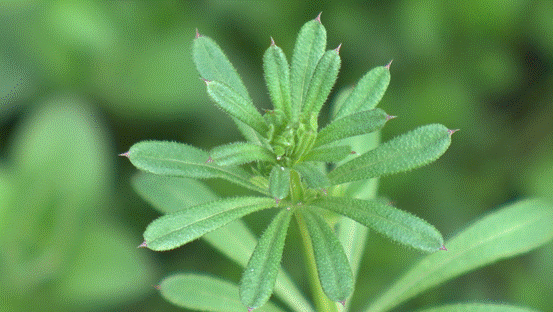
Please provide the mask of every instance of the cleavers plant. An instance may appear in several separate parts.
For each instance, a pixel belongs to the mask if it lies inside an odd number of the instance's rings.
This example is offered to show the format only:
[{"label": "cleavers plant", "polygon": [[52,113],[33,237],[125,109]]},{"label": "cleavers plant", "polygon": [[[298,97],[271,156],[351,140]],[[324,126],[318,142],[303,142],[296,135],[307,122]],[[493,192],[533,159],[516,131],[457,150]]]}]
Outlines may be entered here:
[{"label": "cleavers plant", "polygon": [[[146,172],[137,176],[133,181],[138,192],[165,213],[146,228],[142,246],[157,251],[174,249],[202,236],[216,248],[245,268],[239,287],[211,277],[192,274],[180,274],[165,279],[160,286],[163,295],[175,304],[194,309],[217,311],[236,311],[240,309],[271,311],[284,311],[269,301],[274,289],[283,302],[296,311],[314,311],[313,307],[280,266],[287,231],[294,218],[302,236],[316,311],[336,311],[345,309],[347,298],[351,295],[368,228],[398,242],[429,253],[447,254],[442,235],[429,223],[407,212],[397,209],[387,199],[375,197],[376,178],[421,167],[438,159],[449,147],[453,131],[440,124],[425,125],[378,146],[378,131],[393,117],[377,107],[390,81],[390,64],[372,69],[353,88],[340,93],[333,107],[329,124],[319,130],[319,114],[336,80],[340,66],[339,47],[326,51],[326,32],[321,22],[320,15],[307,23],[299,31],[290,66],[283,52],[272,40],[263,58],[265,78],[274,109],[261,114],[256,108],[238,74],[220,48],[212,39],[197,33],[193,45],[193,58],[209,95],[219,107],[233,119],[246,141],[215,147],[209,152],[178,142],[145,141],[136,144],[124,155],[139,169]],[[255,192],[256,196],[220,198],[199,181],[193,179],[224,179]],[[257,242],[240,218],[257,210],[277,209],[273,219]],[[437,283],[419,284],[417,292],[404,287],[401,292],[390,295],[405,300]],[[377,311],[395,306],[402,301],[386,300]],[[200,290],[219,296],[220,300],[200,295]]]}]

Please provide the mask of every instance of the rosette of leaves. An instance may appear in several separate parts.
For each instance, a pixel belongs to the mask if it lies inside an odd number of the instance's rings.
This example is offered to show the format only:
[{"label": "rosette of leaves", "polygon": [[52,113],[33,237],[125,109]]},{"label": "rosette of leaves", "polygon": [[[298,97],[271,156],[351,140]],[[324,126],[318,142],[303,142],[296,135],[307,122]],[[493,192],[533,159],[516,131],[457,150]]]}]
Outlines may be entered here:
[{"label": "rosette of leaves", "polygon": [[[135,144],[124,155],[139,169],[155,175],[142,176],[136,180],[137,189],[150,201],[159,205],[166,214],[151,223],[146,229],[142,246],[157,251],[171,250],[203,236],[245,267],[239,288],[211,278],[192,275],[171,277],[161,284],[161,292],[173,302],[191,308],[218,311],[235,311],[233,307],[206,307],[206,302],[182,303],[184,295],[198,287],[215,289],[231,303],[234,291],[249,311],[263,306],[269,300],[276,282],[278,289],[286,289],[283,300],[298,311],[313,311],[311,305],[298,294],[294,300],[287,300],[296,289],[283,272],[279,278],[280,263],[289,224],[295,219],[302,235],[317,285],[325,297],[316,304],[318,310],[333,311],[337,306],[328,304],[327,300],[344,303],[353,291],[354,275],[342,243],[333,230],[337,216],[344,216],[397,242],[430,253],[445,249],[443,238],[437,229],[422,219],[392,206],[388,200],[379,197],[361,199],[352,195],[360,186],[356,182],[410,170],[436,161],[449,147],[453,131],[440,124],[422,126],[362,153],[355,153],[349,142],[379,130],[393,117],[377,107],[390,81],[389,65],[374,68],[361,78],[354,88],[338,96],[329,125],[321,128],[317,125],[319,114],[336,80],[340,66],[339,48],[326,50],[326,31],[319,17],[304,24],[299,33],[290,64],[282,50],[272,41],[263,58],[264,75],[274,109],[261,114],[254,105],[241,79],[219,46],[211,39],[197,33],[193,45],[193,58],[208,93],[218,107],[232,117],[246,141],[219,146],[207,151],[177,142],[146,141]],[[256,196],[219,198],[197,181],[174,182],[175,177],[198,179],[220,178],[256,192]],[[275,216],[256,243],[249,233],[237,219],[263,209],[276,209]],[[226,238],[243,236],[243,243],[252,245],[253,252],[244,256],[238,243],[224,242],[225,236],[214,230],[228,225],[235,226]],[[171,202],[165,188],[175,187],[191,198],[187,202]],[[262,308],[271,311],[282,311],[269,303]]]}]

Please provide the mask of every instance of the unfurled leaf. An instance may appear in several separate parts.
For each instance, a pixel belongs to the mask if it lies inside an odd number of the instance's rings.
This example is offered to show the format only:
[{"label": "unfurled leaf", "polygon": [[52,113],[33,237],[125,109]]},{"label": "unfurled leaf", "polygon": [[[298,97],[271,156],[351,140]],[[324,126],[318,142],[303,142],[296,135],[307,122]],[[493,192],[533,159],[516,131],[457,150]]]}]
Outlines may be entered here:
[{"label": "unfurled leaf", "polygon": [[273,166],[273,170],[272,168],[269,179],[269,190],[271,195],[278,199],[282,199],[287,197],[289,193],[290,187],[290,169],[285,167],[277,166]]},{"label": "unfurled leaf", "polygon": [[206,81],[207,91],[210,96],[218,106],[231,116],[239,120],[252,128],[261,135],[263,135],[268,131],[268,127],[264,119],[254,106],[250,99],[244,97],[225,84],[215,80],[210,81]]},{"label": "unfurled leaf", "polygon": [[315,259],[320,282],[323,290],[330,300],[344,302],[353,291],[353,276],[346,256],[340,243],[330,227],[320,215],[307,207],[299,212],[303,216],[312,242]]},{"label": "unfurled leaf", "polygon": [[316,67],[308,87],[307,93],[302,108],[302,114],[305,116],[309,116],[313,115],[318,116],[320,110],[322,106],[327,99],[330,92],[337,78],[341,63],[341,60],[339,54],[339,48],[334,50],[330,50],[323,54]]},{"label": "unfurled leaf", "polygon": [[358,112],[374,109],[384,95],[390,81],[390,74],[388,66],[381,66],[373,69],[363,76],[336,113],[335,115],[335,119],[339,119],[351,114]]},{"label": "unfurled leaf", "polygon": [[259,145],[243,142],[239,142],[218,146],[211,150],[210,155],[213,162],[221,166],[234,166],[256,161],[276,162],[276,156],[270,151]]},{"label": "unfurled leaf", "polygon": [[463,303],[461,304],[456,304],[446,305],[428,309],[418,310],[418,312],[536,312],[536,310],[525,308],[501,304],[470,303]]},{"label": "unfurled leaf", "polygon": [[[162,296],[170,302],[182,308],[205,311],[222,312],[233,312],[246,310],[239,299],[239,292],[238,285],[213,277],[188,273],[190,274],[178,274],[167,277],[160,283],[159,288]],[[285,311],[269,302],[257,311],[274,312],[281,312]]]},{"label": "unfurled leaf", "polygon": [[164,215],[150,223],[144,233],[145,246],[153,250],[160,251],[174,249],[202,236],[202,235],[218,228],[230,222],[253,212],[260,210],[275,207],[275,199],[262,197],[239,197],[225,199],[198,205],[176,213]]},{"label": "unfurled leaf", "polygon": [[401,210],[389,205],[384,201],[380,199],[372,200],[365,200],[342,197],[328,197],[310,205],[330,210],[343,215],[356,221],[398,242],[424,251],[433,252],[440,250],[443,246],[443,237],[434,227],[425,221],[407,212]]},{"label": "unfurled leaf", "polygon": [[319,164],[307,162],[303,162],[294,166],[293,169],[300,173],[303,179],[309,188],[316,189],[327,188],[330,184],[325,172],[323,170],[319,165]]},{"label": "unfurled leaf", "polygon": [[451,131],[442,125],[436,124],[433,124],[420,127],[407,133],[403,134],[352,160],[347,162],[330,172],[328,176],[333,184],[338,184],[377,177],[406,171],[426,165],[438,159],[447,149],[451,142]]},{"label": "unfurled leaf", "polygon": [[301,28],[296,41],[291,62],[290,75],[290,79],[292,107],[292,120],[296,122],[305,99],[308,88],[314,72],[319,60],[324,53],[326,45],[326,31],[320,20],[320,14],[317,18],[308,22]]},{"label": "unfurled leaf", "polygon": [[132,185],[136,192],[140,195],[156,209],[165,214],[172,213],[203,203],[218,199],[218,196],[209,188],[201,182],[193,179],[158,175],[146,172],[139,172],[132,177]]},{"label": "unfurled leaf", "polygon": [[[228,258],[245,268],[254,249],[257,243],[257,239],[248,228],[243,220],[238,219],[218,229],[204,235],[202,238]],[[312,305],[288,274],[281,268],[276,280],[274,290],[274,294],[291,308],[295,311],[299,311],[314,312]],[[239,297],[238,292],[238,286],[236,295],[235,301]],[[262,310],[268,305],[265,305],[260,309]]]},{"label": "unfurled leaf", "polygon": [[344,159],[349,155],[350,155],[352,151],[351,147],[347,146],[334,146],[332,147],[324,147],[312,149],[308,154],[304,156],[303,161],[312,161],[333,162],[338,162]]},{"label": "unfurled leaf", "polygon": [[224,167],[208,162],[209,157],[208,153],[197,148],[182,143],[161,141],[143,141],[133,145],[129,151],[123,155],[128,157],[133,165],[139,169],[161,175],[180,177],[205,179],[210,178],[221,178],[241,186],[266,194],[267,191],[250,182],[252,175],[238,167]]},{"label": "unfurled leaf", "polygon": [[525,200],[507,206],[481,219],[458,234],[446,243],[447,251],[431,254],[424,258],[407,272],[370,306],[366,311],[386,311],[415,296],[435,286],[460,275],[496,261],[524,253],[550,242],[553,238],[553,205],[540,200]]},{"label": "unfurled leaf", "polygon": [[199,73],[202,78],[209,81],[218,81],[226,85],[237,93],[248,102],[252,102],[246,88],[237,72],[232,65],[220,47],[209,37],[198,35],[193,44],[193,56],[194,62]]},{"label": "unfurled leaf", "polygon": [[240,284],[240,297],[243,304],[250,309],[257,308],[265,304],[270,298],[280,266],[285,239],[292,212],[287,209],[282,209],[274,218],[261,237],[247,265],[242,277]]},{"label": "unfurled leaf", "polygon": [[315,147],[321,146],[333,142],[350,137],[368,133],[376,131],[382,128],[388,120],[393,117],[388,115],[381,109],[375,109],[352,114],[340,119],[334,120],[327,126],[318,133],[314,146]]},{"label": "unfurled leaf", "polygon": [[284,113],[287,118],[291,118],[291,99],[289,66],[285,55],[281,48],[275,45],[273,41],[272,41],[271,45],[264,54],[263,61],[264,74],[269,93],[275,109],[280,110]]}]

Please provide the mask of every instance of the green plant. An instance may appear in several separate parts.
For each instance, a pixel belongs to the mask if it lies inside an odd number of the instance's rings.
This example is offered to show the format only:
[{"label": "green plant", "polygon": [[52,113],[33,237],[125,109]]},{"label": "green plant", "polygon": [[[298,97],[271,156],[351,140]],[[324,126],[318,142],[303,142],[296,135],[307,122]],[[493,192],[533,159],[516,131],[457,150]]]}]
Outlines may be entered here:
[{"label": "green plant", "polygon": [[[550,206],[537,200],[522,201],[478,221],[449,241],[446,249],[441,233],[424,220],[392,206],[387,199],[376,197],[377,177],[411,170],[433,162],[448,149],[454,131],[438,124],[423,126],[378,146],[378,131],[393,117],[376,107],[390,81],[389,65],[378,67],[368,72],[353,89],[344,91],[337,96],[329,125],[319,130],[319,113],[336,80],[340,65],[339,48],[326,51],[326,32],[319,17],[306,23],[299,32],[290,66],[283,52],[273,41],[264,56],[265,79],[274,108],[262,115],[256,109],[235,69],[214,41],[197,33],[193,48],[194,61],[209,95],[221,109],[231,116],[247,141],[215,147],[209,152],[181,143],[148,141],[135,144],[124,155],[138,168],[146,172],[135,177],[133,183],[137,191],[165,214],[147,226],[142,246],[158,251],[174,249],[202,236],[225,255],[245,268],[239,287],[231,283],[210,277],[193,274],[180,274],[166,278],[160,285],[161,293],[170,301],[183,307],[212,311],[237,311],[241,310],[284,311],[268,301],[273,292],[295,311],[345,311],[353,287],[369,228],[400,243],[430,253],[368,307],[366,311],[385,311],[429,288],[468,271],[499,259],[524,252],[548,242],[553,236],[553,222],[541,222],[553,218]],[[292,219],[295,219],[303,240],[305,255],[315,304],[314,308],[280,266],[287,231]],[[221,198],[196,179],[223,178],[261,195]],[[239,218],[270,207],[278,210],[258,242]],[[438,308],[431,311],[528,311],[523,309],[504,306],[471,304]],[[186,199],[175,194],[187,194]]]}]

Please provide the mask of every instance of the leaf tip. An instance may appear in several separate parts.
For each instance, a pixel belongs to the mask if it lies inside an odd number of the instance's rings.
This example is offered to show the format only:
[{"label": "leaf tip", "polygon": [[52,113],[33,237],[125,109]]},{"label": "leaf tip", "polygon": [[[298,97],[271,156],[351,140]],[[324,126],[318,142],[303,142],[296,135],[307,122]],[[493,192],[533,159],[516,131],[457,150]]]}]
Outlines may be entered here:
[{"label": "leaf tip", "polygon": [[250,307],[248,307],[247,311],[250,312],[254,310],[254,308]]},{"label": "leaf tip", "polygon": [[272,36],[270,37],[271,41],[271,46],[275,46],[276,45],[274,40]]},{"label": "leaf tip", "polygon": [[389,70],[391,65],[393,61],[393,58],[386,66],[385,64],[385,68],[388,70]]},{"label": "leaf tip", "polygon": [[446,245],[441,245],[443,246],[438,249],[441,250],[448,251],[448,249],[444,246]]},{"label": "leaf tip", "polygon": [[206,79],[202,77],[200,77],[200,81],[201,80],[207,85],[205,86],[210,85],[208,84],[212,81],[207,79]]},{"label": "leaf tip", "polygon": [[203,36],[199,33],[198,28],[196,28],[195,31],[195,39],[197,39]]},{"label": "leaf tip", "polygon": [[321,23],[320,16],[321,18],[322,10],[317,16],[315,19],[317,22]]},{"label": "leaf tip", "polygon": [[159,285],[154,285],[153,288],[157,290],[161,290],[161,286]]},{"label": "leaf tip", "polygon": [[212,160],[211,156],[209,156],[205,163],[208,164],[213,162],[213,158]]},{"label": "leaf tip", "polygon": [[119,154],[118,156],[125,157],[129,158],[129,151],[127,151],[127,152]]},{"label": "leaf tip", "polygon": [[352,155],[353,155],[357,154],[357,152],[352,150],[350,153]]},{"label": "leaf tip", "polygon": [[340,43],[337,48],[333,49],[338,53],[338,55],[342,44],[342,43]]},{"label": "leaf tip", "polygon": [[144,242],[140,244],[137,248],[144,248],[148,247],[146,241],[144,241]]},{"label": "leaf tip", "polygon": [[277,205],[280,203],[281,199],[280,199],[277,197],[275,197],[276,206]]},{"label": "leaf tip", "polygon": [[448,129],[448,132],[450,136],[454,133],[460,130],[461,129]]},{"label": "leaf tip", "polygon": [[388,121],[397,117],[398,116],[388,115],[386,117],[386,121]]},{"label": "leaf tip", "polygon": [[339,301],[340,305],[341,303],[344,308],[345,306],[345,300]]}]

